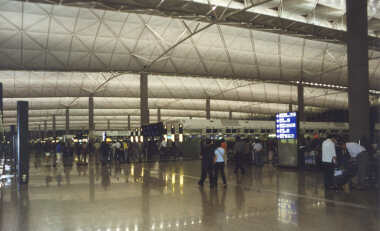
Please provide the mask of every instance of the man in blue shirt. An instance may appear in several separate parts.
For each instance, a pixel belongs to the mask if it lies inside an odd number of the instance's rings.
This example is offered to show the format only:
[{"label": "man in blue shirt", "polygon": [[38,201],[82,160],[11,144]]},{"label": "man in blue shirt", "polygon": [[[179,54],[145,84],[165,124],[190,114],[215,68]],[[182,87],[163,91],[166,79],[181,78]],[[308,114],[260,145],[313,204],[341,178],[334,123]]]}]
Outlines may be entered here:
[{"label": "man in blue shirt", "polygon": [[227,183],[224,171],[225,164],[224,160],[225,156],[225,151],[223,147],[221,146],[222,142],[220,141],[217,142],[217,147],[214,152],[215,156],[215,180],[214,184],[216,188],[217,185],[219,172],[221,174],[224,186],[225,188],[227,185]]}]

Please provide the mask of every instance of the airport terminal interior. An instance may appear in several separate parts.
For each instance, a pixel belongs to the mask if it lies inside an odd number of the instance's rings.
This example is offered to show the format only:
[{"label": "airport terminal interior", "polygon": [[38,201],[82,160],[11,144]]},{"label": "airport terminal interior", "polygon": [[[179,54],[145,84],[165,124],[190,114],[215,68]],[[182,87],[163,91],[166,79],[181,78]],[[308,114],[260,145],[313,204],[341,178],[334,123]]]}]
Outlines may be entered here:
[{"label": "airport terminal interior", "polygon": [[357,230],[380,231],[380,0],[0,0],[0,231],[71,231],[236,230],[279,231]]}]

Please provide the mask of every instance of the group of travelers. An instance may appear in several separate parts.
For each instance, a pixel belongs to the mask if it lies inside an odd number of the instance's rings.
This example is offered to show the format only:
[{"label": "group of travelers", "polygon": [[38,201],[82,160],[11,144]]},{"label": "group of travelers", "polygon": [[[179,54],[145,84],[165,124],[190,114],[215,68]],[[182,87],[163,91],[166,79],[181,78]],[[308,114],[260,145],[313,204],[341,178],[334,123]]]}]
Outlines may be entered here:
[{"label": "group of travelers", "polygon": [[224,170],[225,166],[226,156],[226,144],[224,140],[219,140],[215,142],[209,139],[207,139],[201,150],[202,167],[201,172],[201,178],[198,183],[202,187],[208,175],[210,187],[215,188],[217,187],[219,174],[221,175],[223,182],[224,187],[227,187],[227,182]]},{"label": "group of travelers", "polygon": [[245,173],[244,164],[247,161],[252,163],[261,168],[264,164],[264,156],[265,158],[264,147],[262,141],[259,139],[252,140],[247,138],[248,139],[242,139],[238,136],[237,135],[235,143],[231,143],[232,149],[232,157],[235,161],[235,168],[234,173],[238,173],[239,169],[243,175]]},{"label": "group of travelers", "polygon": [[104,141],[102,142],[96,141],[94,145],[95,147],[95,152],[98,160],[103,163],[108,163],[115,162],[122,163],[129,162],[130,160],[129,155],[128,155],[133,149],[132,145],[127,141],[118,141],[108,142]]},{"label": "group of travelers", "polygon": [[[341,189],[346,185],[353,189],[364,190],[368,188],[369,186],[368,178],[371,173],[370,163],[374,160],[374,153],[370,146],[365,144],[366,143],[347,142],[347,139],[337,136],[330,135],[322,144],[322,154],[321,165],[324,171],[324,184],[326,189]],[[379,175],[380,171],[376,174]]]},{"label": "group of travelers", "polygon": [[51,141],[39,142],[33,145],[33,147],[38,155],[42,155],[48,157],[49,161],[52,160],[54,166],[56,166],[57,160],[63,156],[72,155],[75,159],[76,163],[80,165],[84,165],[88,164],[90,154],[94,154],[96,163],[125,163],[134,162],[151,161],[155,155],[159,159],[178,159],[182,157],[182,152],[177,146],[175,142],[170,141],[149,139],[144,142],[132,142],[127,140],[102,141],[99,139],[95,139],[93,143],[85,142],[74,142],[70,140],[66,142],[55,142]]},{"label": "group of travelers", "polygon": [[248,139],[241,139],[238,135],[234,143],[228,143],[223,139],[215,141],[210,139],[206,139],[206,141],[201,143],[201,155],[202,163],[201,174],[201,178],[198,183],[202,187],[208,175],[209,179],[210,187],[216,187],[218,183],[218,178],[220,174],[224,185],[226,188],[227,184],[225,173],[224,170],[227,162],[227,153],[229,150],[232,151],[232,158],[235,162],[234,174],[238,174],[240,169],[241,174],[245,174],[245,170],[244,163],[248,160],[260,167],[264,166],[263,156],[264,158],[264,148],[262,142],[257,138],[253,143]]}]

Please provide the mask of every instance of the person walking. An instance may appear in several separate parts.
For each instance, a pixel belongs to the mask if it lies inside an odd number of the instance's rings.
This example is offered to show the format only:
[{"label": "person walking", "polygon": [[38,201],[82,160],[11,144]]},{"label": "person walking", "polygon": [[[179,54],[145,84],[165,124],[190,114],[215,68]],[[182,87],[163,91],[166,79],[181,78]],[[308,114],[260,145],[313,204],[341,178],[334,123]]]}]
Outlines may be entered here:
[{"label": "person walking", "polygon": [[221,141],[221,146],[225,151],[225,156],[224,158],[225,162],[225,166],[227,166],[228,156],[228,146],[227,142],[223,139]]},{"label": "person walking", "polygon": [[211,141],[210,139],[207,139],[205,143],[202,146],[201,154],[202,162],[201,173],[201,177],[198,183],[201,186],[203,186],[205,180],[206,180],[208,174],[209,178],[209,181],[210,187],[213,187],[213,175],[214,155],[214,146]]},{"label": "person walking", "polygon": [[236,142],[234,146],[234,150],[235,160],[236,163],[234,173],[237,174],[239,169],[240,169],[242,174],[246,173],[245,172],[245,170],[243,166],[243,158],[245,142],[243,140],[242,141],[238,135],[236,138]]},{"label": "person walking", "polygon": [[129,162],[128,157],[128,146],[129,148],[128,143],[128,141],[126,140],[124,140],[123,145],[123,161],[128,163]]},{"label": "person walking", "polygon": [[214,152],[215,156],[214,155],[215,165],[214,170],[215,168],[214,177],[214,186],[217,187],[218,181],[218,177],[219,173],[221,174],[224,186],[225,187],[227,187],[227,183],[224,170],[225,165],[224,160],[225,156],[225,152],[222,146],[220,141],[218,141],[216,147],[217,147]]},{"label": "person walking", "polygon": [[256,138],[255,143],[253,147],[253,151],[255,156],[256,164],[258,167],[262,167],[264,163],[263,160],[263,146],[260,140]]},{"label": "person walking", "polygon": [[107,163],[108,161],[109,150],[108,145],[105,140],[101,143],[100,150],[100,160],[103,165]]},{"label": "person walking", "polygon": [[336,189],[336,187],[333,180],[334,175],[334,171],[336,160],[336,149],[335,145],[336,143],[336,139],[332,136],[328,136],[328,137],[322,144],[322,161],[321,165],[324,171],[324,184],[326,189]]}]

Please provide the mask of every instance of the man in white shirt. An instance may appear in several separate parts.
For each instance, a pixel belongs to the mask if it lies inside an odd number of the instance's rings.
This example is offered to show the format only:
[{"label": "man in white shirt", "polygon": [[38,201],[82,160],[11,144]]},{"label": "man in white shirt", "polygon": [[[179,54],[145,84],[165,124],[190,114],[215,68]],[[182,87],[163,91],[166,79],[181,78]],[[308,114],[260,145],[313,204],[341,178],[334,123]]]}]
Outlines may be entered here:
[{"label": "man in white shirt", "polygon": [[263,145],[262,145],[260,140],[258,139],[256,139],[253,148],[256,164],[257,166],[262,167],[263,165],[264,164],[262,158],[263,160]]},{"label": "man in white shirt", "polygon": [[333,178],[336,159],[336,146],[335,148],[336,141],[334,137],[330,136],[322,143],[322,166],[324,170],[324,184],[326,189],[335,189],[334,185]]},{"label": "man in white shirt", "polygon": [[261,143],[256,141],[256,142],[253,147],[253,148],[255,152],[259,152],[263,150],[263,147]]},{"label": "man in white shirt", "polygon": [[345,144],[345,147],[347,151],[352,158],[357,158],[360,153],[365,152],[366,152],[366,149],[364,147],[357,143],[351,142],[349,142]]},{"label": "man in white shirt", "polygon": [[336,142],[334,138],[332,137],[328,138],[322,143],[322,162],[332,164],[330,163],[335,163],[336,157],[336,149],[335,144]]},{"label": "man in white shirt", "polygon": [[365,147],[364,147],[357,143],[351,142],[347,142],[343,147],[349,154],[352,158],[356,159],[358,163],[358,188],[360,189],[364,188],[364,182],[368,172],[368,168],[369,160],[368,153]]}]

